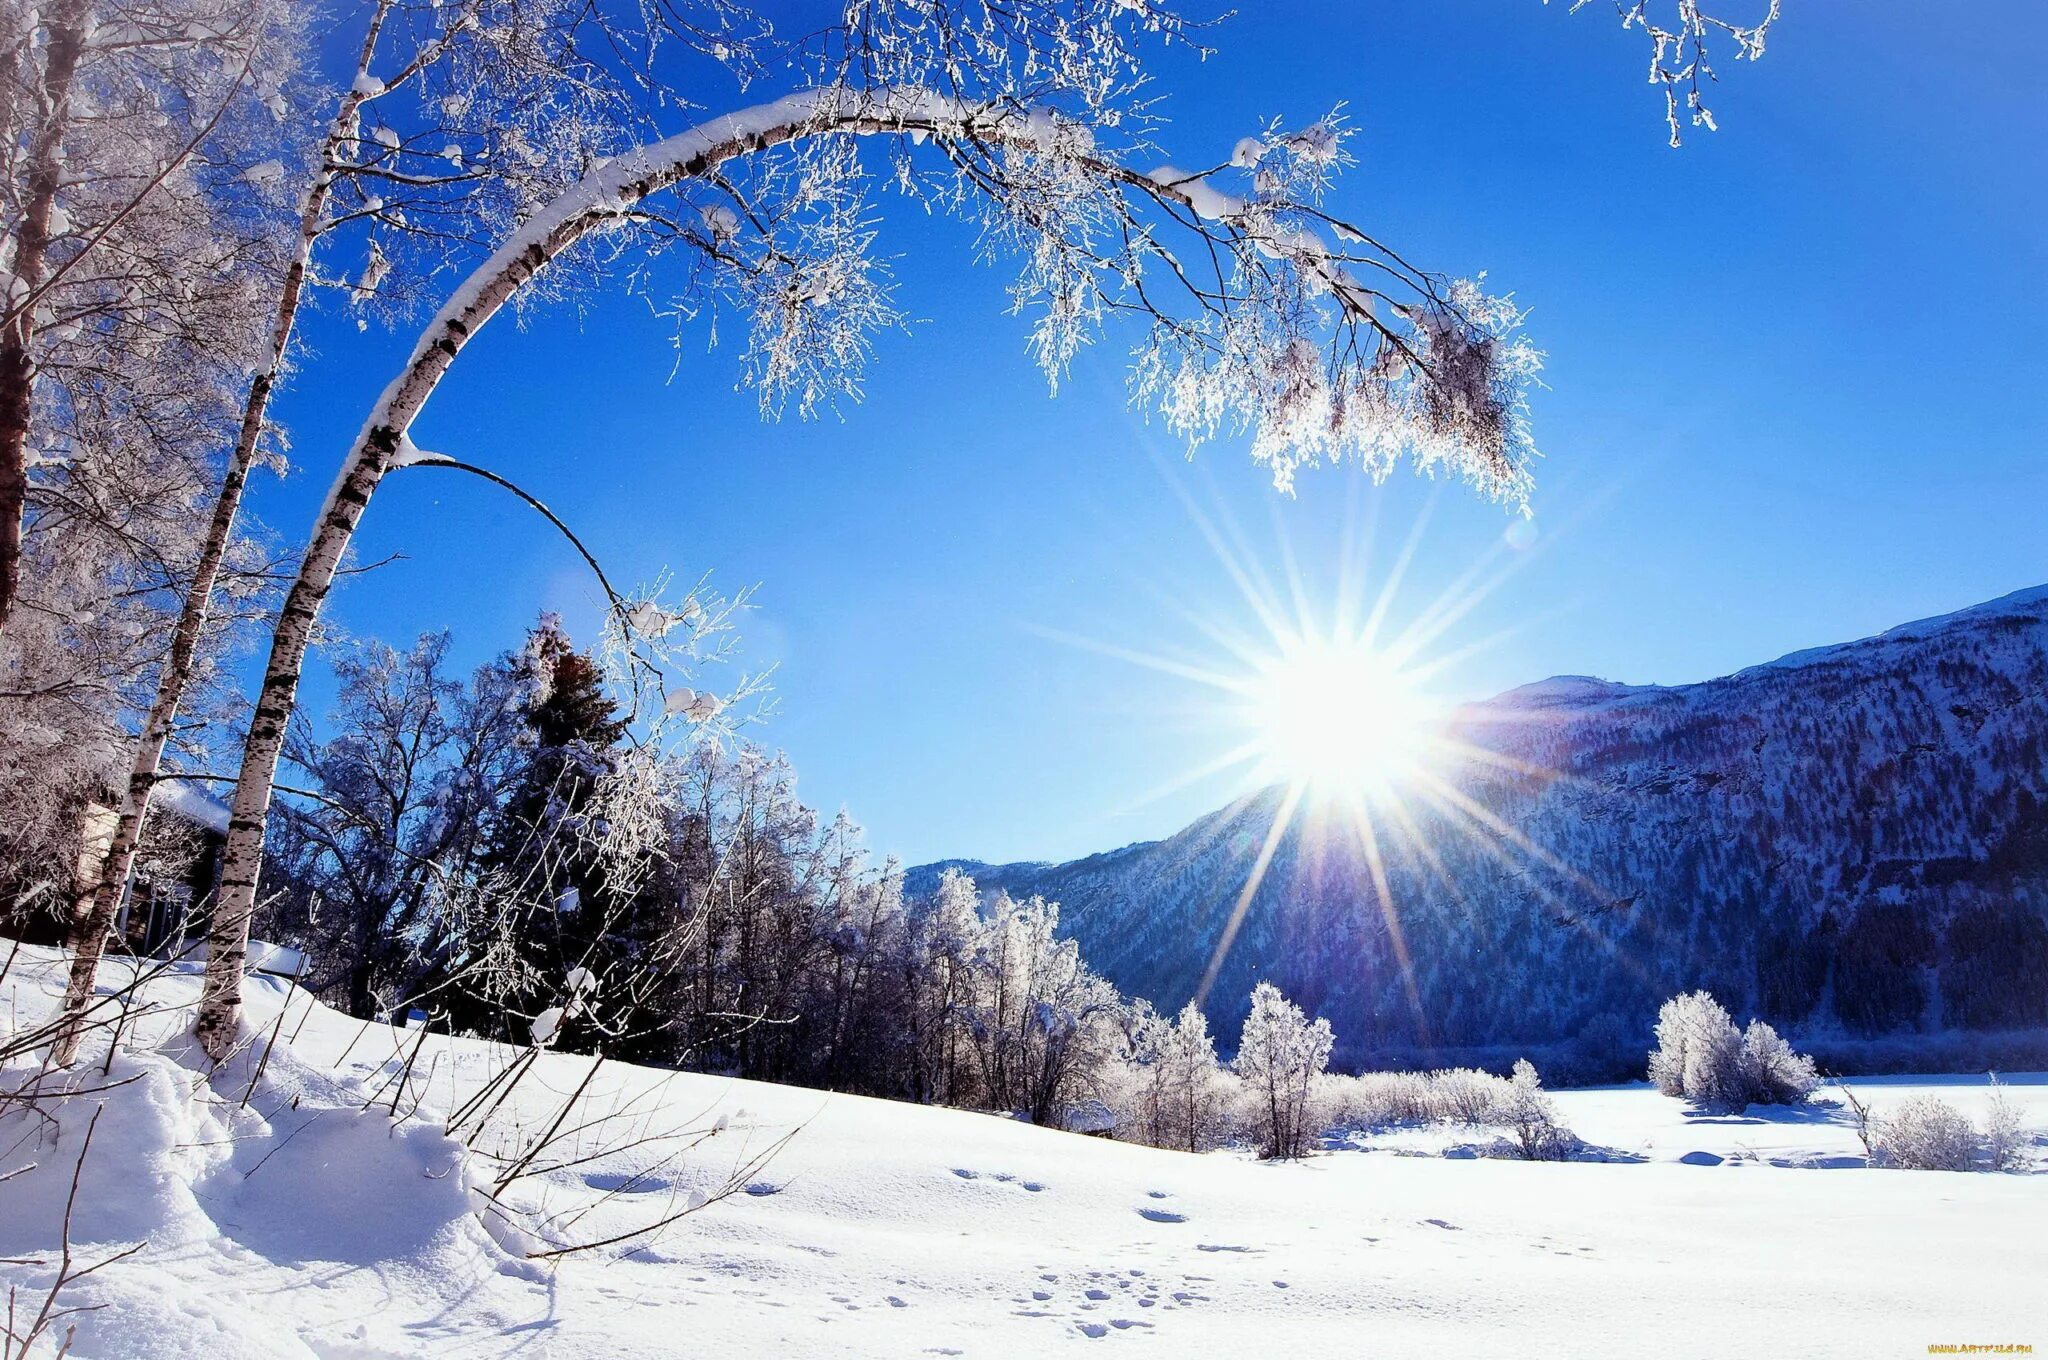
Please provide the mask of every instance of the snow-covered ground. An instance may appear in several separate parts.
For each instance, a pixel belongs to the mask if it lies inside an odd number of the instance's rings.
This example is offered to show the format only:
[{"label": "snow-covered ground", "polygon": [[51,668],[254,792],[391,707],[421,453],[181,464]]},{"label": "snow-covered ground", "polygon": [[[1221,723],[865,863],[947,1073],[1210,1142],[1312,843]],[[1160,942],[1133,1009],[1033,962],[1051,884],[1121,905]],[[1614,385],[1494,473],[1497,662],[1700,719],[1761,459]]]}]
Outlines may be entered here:
[{"label": "snow-covered ground", "polygon": [[[1754,1107],[1741,1114],[1712,1114],[1659,1095],[1644,1082],[1631,1086],[1552,1091],[1561,1121],[1586,1144],[1579,1156],[1592,1161],[1671,1163],[1689,1166],[1761,1166],[1808,1169],[1866,1169],[1867,1160],[1845,1101],[1834,1088],[1825,1086],[1808,1108]],[[1930,1096],[1950,1104],[1982,1127],[1992,1088],[1983,1076],[1930,1075],[1851,1078],[1847,1085],[1877,1118],[1913,1097]],[[1363,1151],[1458,1158],[1484,1155],[1502,1140],[1498,1130],[1436,1125],[1356,1134],[1330,1140],[1332,1145]],[[2023,1111],[2032,1144],[2026,1156],[2036,1172],[2048,1168],[2048,1073],[2001,1075],[2005,1097]]]},{"label": "snow-covered ground", "polygon": [[[1027,1356],[1097,1347],[1166,1356],[1925,1356],[1931,1343],[2048,1343],[2048,1176],[1871,1171],[1837,1107],[1732,1118],[1702,1117],[1642,1087],[1558,1094],[1567,1122],[1616,1160],[1555,1165],[1393,1153],[1440,1150],[1457,1135],[1396,1132],[1295,1165],[1263,1165],[1232,1152],[1190,1156],[1084,1138],[978,1115],[606,1063],[506,1202],[545,1238],[591,1242],[642,1228],[733,1180],[744,1186],[643,1244],[536,1262],[520,1232],[475,1211],[494,1169],[443,1134],[446,1114],[507,1058],[487,1044],[431,1039],[420,1048],[398,1122],[387,1109],[415,1036],[351,1021],[292,996],[277,1047],[243,1109],[254,1066],[246,1058],[206,1085],[182,1036],[195,979],[157,983],[133,1053],[73,1071],[82,1093],[61,1109],[59,1139],[35,1115],[0,1115],[0,1178],[0,1212],[0,1259],[0,1283],[36,1305],[52,1274],[66,1192],[92,1107],[105,1102],[82,1178],[72,1237],[81,1262],[140,1241],[143,1249],[73,1287],[78,1356],[207,1357]],[[550,1054],[493,1117],[489,1147],[508,1150],[547,1130],[592,1061]],[[48,1010],[61,983],[50,954],[25,951],[0,989],[0,1024],[17,1030]],[[1927,1087],[1978,1114],[1982,1080],[1889,1078],[1858,1085],[1880,1107]],[[2048,1076],[2012,1076],[2040,1160],[2048,1132]],[[267,1036],[284,992],[258,983],[249,1008],[251,1030]]]}]

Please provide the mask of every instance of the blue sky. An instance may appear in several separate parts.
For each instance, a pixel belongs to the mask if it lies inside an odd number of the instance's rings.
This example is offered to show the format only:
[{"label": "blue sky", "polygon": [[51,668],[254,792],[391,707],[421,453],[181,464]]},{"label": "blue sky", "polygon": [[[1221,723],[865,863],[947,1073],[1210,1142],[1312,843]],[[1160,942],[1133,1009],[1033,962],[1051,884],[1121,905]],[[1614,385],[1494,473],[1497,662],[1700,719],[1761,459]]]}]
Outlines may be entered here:
[{"label": "blue sky", "polygon": [[[1504,545],[1511,518],[1459,489],[1402,476],[1375,488],[1349,468],[1307,474],[1290,501],[1229,442],[1193,460],[1124,400],[1124,348],[1113,336],[1083,358],[1056,400],[1025,357],[1023,323],[1003,315],[1003,271],[975,265],[965,233],[905,211],[887,222],[912,331],[882,338],[862,403],[814,422],[765,423],[736,381],[736,349],[687,345],[680,366],[643,300],[597,296],[485,334],[428,408],[418,441],[512,475],[579,528],[619,582],[711,570],[726,588],[758,584],[758,609],[743,622],[748,662],[777,664],[778,715],[752,735],[790,753],[812,803],[851,809],[878,849],[905,857],[1064,858],[1168,833],[1241,790],[1245,777],[1220,775],[1144,799],[1242,735],[1202,710],[1200,686],[1046,636],[1050,629],[1141,651],[1222,660],[1184,612],[1241,631],[1252,617],[1188,507],[1235,526],[1248,559],[1277,577],[1290,547],[1312,602],[1333,598],[1346,526],[1375,533],[1367,591],[1423,521],[1393,621],[1416,615],[1475,566],[1514,568],[1440,643],[1467,655],[1435,681],[1444,698],[1477,698],[1557,672],[1681,683],[2048,581],[2048,180],[2035,54],[2048,38],[2048,8],[2026,0],[1950,5],[1792,0],[1761,65],[1727,63],[1712,103],[1724,129],[1670,150],[1640,41],[1600,6],[1381,0],[1251,5],[1213,32],[1214,58],[1160,62],[1169,154],[1183,165],[1216,160],[1266,117],[1305,123],[1342,101],[1359,132],[1335,206],[1416,260],[1515,292],[1550,363],[1534,409],[1541,464],[1532,535]],[[358,537],[365,561],[402,551],[406,560],[347,583],[331,610],[348,631],[395,641],[445,626],[471,662],[515,643],[542,607],[590,633],[595,591],[564,544],[500,491],[453,473],[411,472],[386,484]],[[306,332],[320,359],[279,403],[300,472],[256,492],[255,512],[285,536],[302,536],[335,464],[406,344],[330,314]],[[331,690],[317,673],[306,693],[316,710]]]}]

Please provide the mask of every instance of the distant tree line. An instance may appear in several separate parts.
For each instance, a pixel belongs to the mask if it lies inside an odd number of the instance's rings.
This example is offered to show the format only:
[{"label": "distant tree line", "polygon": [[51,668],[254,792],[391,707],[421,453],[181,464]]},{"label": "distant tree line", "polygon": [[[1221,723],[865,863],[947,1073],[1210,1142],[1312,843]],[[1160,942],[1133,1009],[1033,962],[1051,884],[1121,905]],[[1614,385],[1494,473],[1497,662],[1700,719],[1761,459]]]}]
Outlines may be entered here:
[{"label": "distant tree line", "polygon": [[1331,1127],[1364,1121],[1453,1120],[1515,1128],[1515,1145],[1549,1156],[1561,1145],[1531,1069],[1514,1083],[1478,1072],[1441,1074],[1412,1091],[1326,1073],[1335,1036],[1269,984],[1258,986],[1232,1062],[1222,1062],[1199,1006],[1167,1018],[1099,977],[1060,929],[1059,906],[1038,896],[982,895],[970,877],[950,871],[928,893],[907,897],[897,865],[872,859],[845,813],[826,820],[800,801],[788,761],[750,746],[696,741],[641,770],[603,658],[577,650],[555,618],[544,617],[522,646],[461,676],[450,673],[448,636],[429,633],[403,652],[372,642],[336,653],[337,693],[320,735],[303,714],[293,724],[260,930],[309,953],[308,988],[361,1019],[406,1020],[457,1033],[892,1098],[1006,1112],[1032,1121],[1193,1151],[1239,1140],[1271,1157],[1303,1156]]}]

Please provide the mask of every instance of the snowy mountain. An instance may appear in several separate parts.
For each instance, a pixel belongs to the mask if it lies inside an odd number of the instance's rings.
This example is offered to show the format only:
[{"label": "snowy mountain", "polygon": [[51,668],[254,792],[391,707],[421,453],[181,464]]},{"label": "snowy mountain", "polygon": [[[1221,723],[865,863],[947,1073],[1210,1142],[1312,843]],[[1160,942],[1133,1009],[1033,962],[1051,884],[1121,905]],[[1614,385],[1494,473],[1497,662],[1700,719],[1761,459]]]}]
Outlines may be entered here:
[{"label": "snowy mountain", "polygon": [[[1233,1034],[1253,982],[1265,977],[1331,1020],[1349,1061],[1504,1045],[1638,1062],[1656,1004],[1678,990],[1706,985],[1738,1013],[1766,1016],[1812,1042],[2043,1025],[2048,1011],[2048,586],[1850,643],[1801,652],[1715,680],[1684,686],[1626,686],[1584,676],[1553,677],[1457,712],[1448,736],[1475,749],[1440,764],[1444,792],[1372,809],[1386,893],[1376,888],[1364,838],[1339,811],[1305,812],[1284,833],[1207,1002],[1212,1020]],[[1209,815],[1170,837],[1063,864],[959,864],[984,888],[1054,897],[1089,960],[1120,986],[1171,1011],[1193,994],[1282,800],[1272,788]],[[935,882],[942,864],[911,871],[913,891]]]}]

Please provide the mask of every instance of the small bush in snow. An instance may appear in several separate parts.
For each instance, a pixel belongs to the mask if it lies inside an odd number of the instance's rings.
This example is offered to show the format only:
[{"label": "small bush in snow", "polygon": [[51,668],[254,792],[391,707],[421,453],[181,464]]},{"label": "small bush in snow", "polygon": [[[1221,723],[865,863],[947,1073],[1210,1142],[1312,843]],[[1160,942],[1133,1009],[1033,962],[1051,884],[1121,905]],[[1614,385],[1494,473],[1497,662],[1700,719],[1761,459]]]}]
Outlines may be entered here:
[{"label": "small bush in snow", "polygon": [[1797,1053],[1768,1023],[1753,1019],[1743,1035],[1742,1052],[1742,1078],[1746,1087],[1747,1104],[1805,1104],[1820,1083],[1813,1059]]},{"label": "small bush in snow", "polygon": [[1918,1097],[1902,1103],[1894,1113],[1874,1119],[1872,1141],[1877,1160],[1884,1166],[1903,1169],[1968,1171],[1973,1168],[1977,1136],[1968,1119],[1953,1107],[1934,1097]]},{"label": "small bush in snow", "polygon": [[1558,1121],[1555,1104],[1542,1089],[1536,1068],[1524,1058],[1516,1063],[1504,1097],[1494,1108],[1490,1121],[1507,1130],[1513,1151],[1525,1160],[1564,1160],[1577,1140]]},{"label": "small bush in snow", "polygon": [[1449,1122],[1483,1124],[1491,1122],[1495,1110],[1509,1095],[1509,1082],[1479,1069],[1459,1068],[1432,1072],[1429,1077],[1433,1118]]},{"label": "small bush in snow", "polygon": [[1752,1104],[1803,1104],[1820,1082],[1811,1059],[1794,1052],[1769,1024],[1754,1019],[1746,1031],[1738,1030],[1727,1013],[1711,995],[1703,990],[1671,998],[1661,1009],[1656,1027],[1657,1049],[1650,1054],[1649,1077],[1662,1093],[1687,1099],[1711,1110],[1738,1110]]},{"label": "small bush in snow", "polygon": [[1996,1173],[2022,1170],[2024,1139],[2018,1109],[1994,1074],[1990,1078],[1990,1094],[1986,1110],[1984,1132],[1989,1168]]},{"label": "small bush in snow", "polygon": [[1361,1130],[1430,1122],[1435,1116],[1430,1078],[1418,1072],[1368,1072],[1357,1076],[1331,1075],[1324,1078],[1323,1097],[1330,1127]]}]

